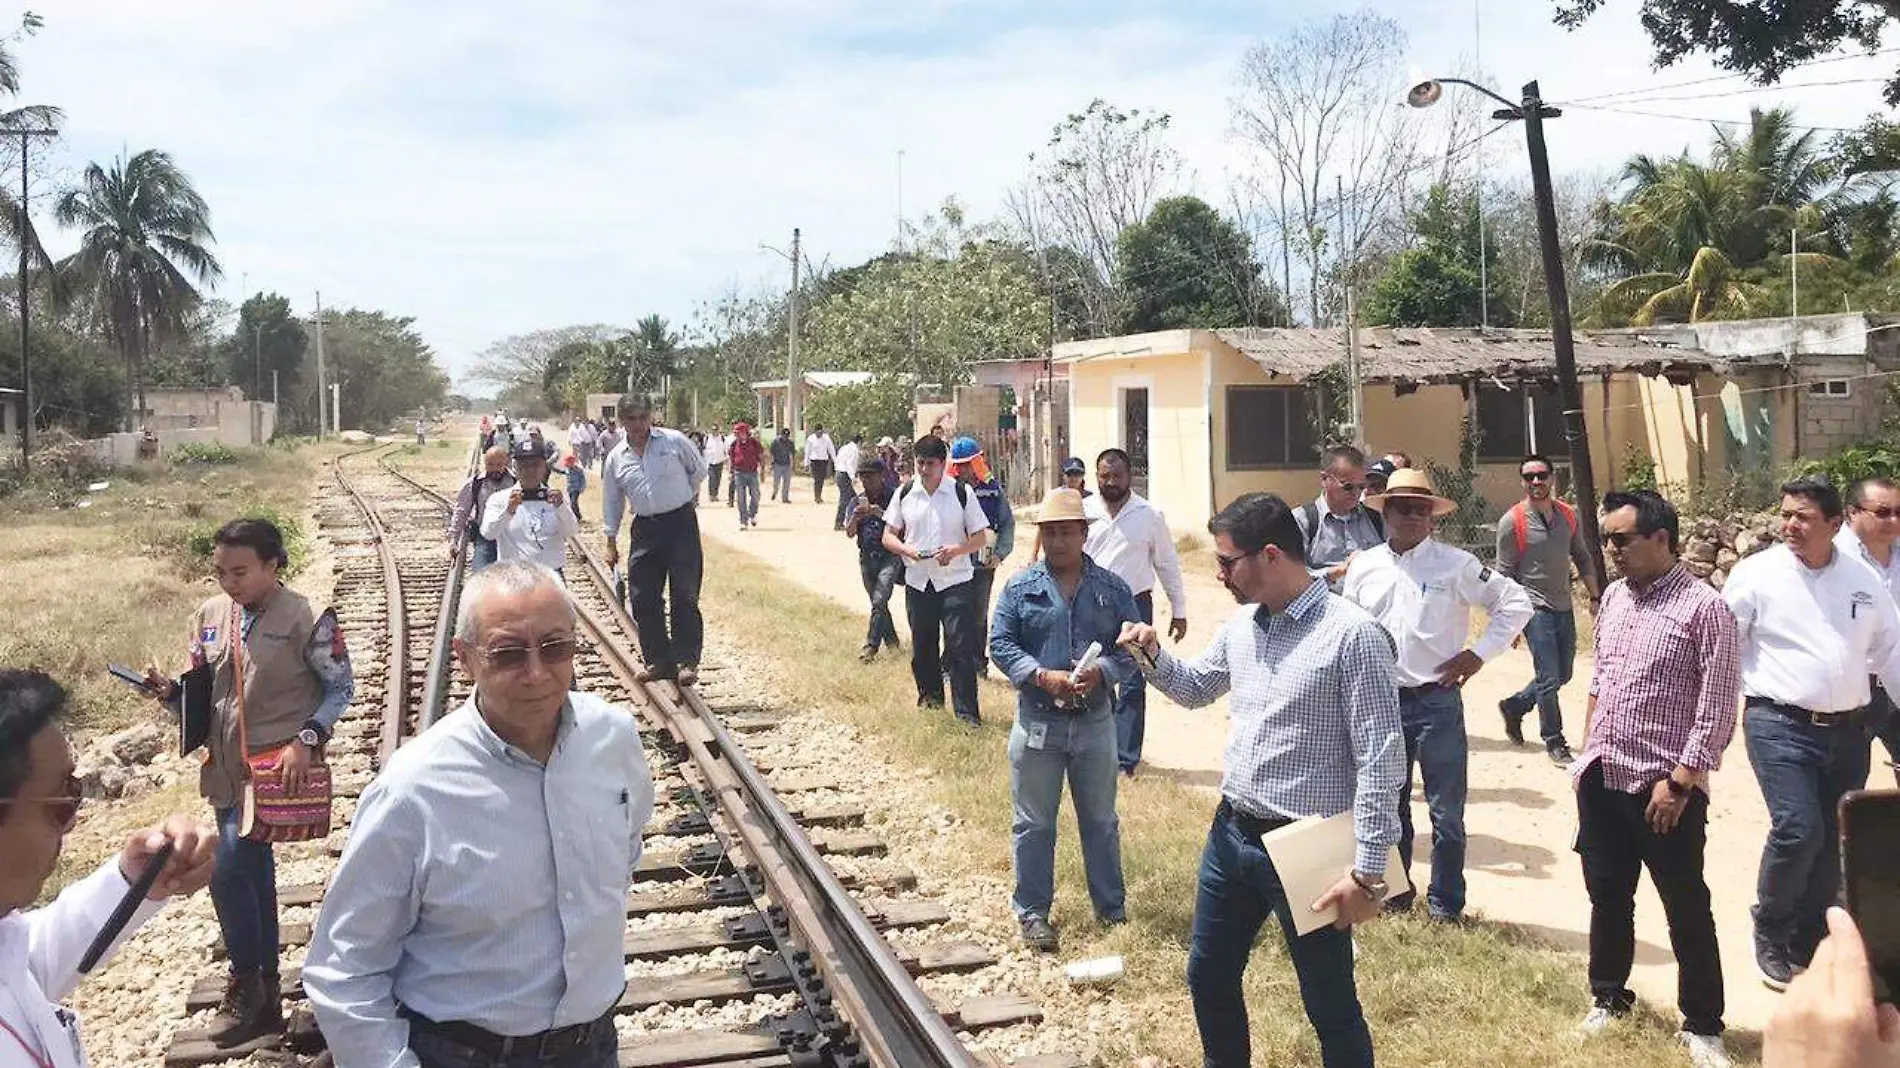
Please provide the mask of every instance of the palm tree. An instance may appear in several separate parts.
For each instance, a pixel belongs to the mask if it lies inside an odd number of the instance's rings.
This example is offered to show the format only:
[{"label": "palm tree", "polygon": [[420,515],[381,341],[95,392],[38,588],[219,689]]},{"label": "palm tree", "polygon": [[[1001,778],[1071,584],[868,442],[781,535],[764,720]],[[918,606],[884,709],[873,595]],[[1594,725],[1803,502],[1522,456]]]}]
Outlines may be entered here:
[{"label": "palm tree", "polygon": [[209,222],[209,207],[167,153],[147,149],[104,168],[96,163],[87,166],[80,187],[61,194],[54,212],[59,224],[84,228],[79,250],[59,263],[58,270],[70,292],[82,303],[97,328],[118,347],[127,366],[130,391],[135,404],[132,430],[145,410],[143,371],[152,347],[182,332],[189,312],[203,300],[191,280],[208,285],[221,277],[221,268],[208,246],[215,241]]}]

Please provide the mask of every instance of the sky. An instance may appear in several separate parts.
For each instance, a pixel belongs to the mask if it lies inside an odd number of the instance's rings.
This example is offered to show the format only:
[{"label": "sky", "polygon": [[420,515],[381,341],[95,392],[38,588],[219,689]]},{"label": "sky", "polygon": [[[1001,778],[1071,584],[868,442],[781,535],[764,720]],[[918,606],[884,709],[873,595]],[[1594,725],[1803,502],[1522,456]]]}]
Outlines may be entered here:
[{"label": "sky", "polygon": [[[583,321],[626,324],[653,312],[683,325],[697,306],[729,289],[780,286],[789,268],[760,243],[785,248],[796,225],[812,261],[848,266],[889,248],[900,207],[912,219],[954,195],[975,219],[996,215],[1057,122],[1099,96],[1120,107],[1164,111],[1196,192],[1218,202],[1247,157],[1229,135],[1228,102],[1244,50],[1300,23],[1358,7],[1315,0],[1092,0],[699,0],[684,4],[631,0],[324,0],[320,3],[243,0],[61,0],[36,6],[45,28],[16,46],[25,102],[58,104],[67,116],[48,188],[92,162],[151,147],[169,151],[211,205],[227,300],[263,289],[284,293],[306,315],[316,300],[410,315],[458,380],[492,340]],[[1552,26],[1549,0],[1375,0],[1409,35],[1408,70],[1431,74],[1480,66],[1506,97],[1534,77],[1552,102],[1670,86],[1720,73],[1700,58],[1654,72],[1634,0],[1613,0],[1580,32]],[[1671,153],[1709,141],[1708,119],[1745,120],[1750,106],[1796,105],[1803,123],[1849,128],[1882,107],[1876,82],[1759,92],[1734,79],[1680,88],[1684,100],[1626,106],[1680,117],[1654,118],[1573,107],[1548,129],[1555,170],[1612,172],[1631,152]],[[1784,83],[1851,82],[1891,75],[1897,58],[1887,54],[1794,71]],[[1487,159],[1503,174],[1522,167],[1522,141],[1512,133],[1489,139]],[[1491,110],[1491,102],[1453,91],[1439,106]]]}]

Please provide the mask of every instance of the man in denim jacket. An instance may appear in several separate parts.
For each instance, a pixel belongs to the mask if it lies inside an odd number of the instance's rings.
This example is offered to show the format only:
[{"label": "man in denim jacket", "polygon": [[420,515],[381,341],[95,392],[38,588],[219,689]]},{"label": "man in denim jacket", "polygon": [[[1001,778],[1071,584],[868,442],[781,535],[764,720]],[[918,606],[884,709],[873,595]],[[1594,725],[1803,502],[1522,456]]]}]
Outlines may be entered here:
[{"label": "man in denim jacket", "polygon": [[[1053,898],[1056,821],[1065,774],[1073,790],[1088,888],[1098,920],[1106,926],[1126,922],[1116,805],[1117,779],[1116,732],[1110,693],[1135,672],[1128,653],[1116,644],[1123,622],[1140,619],[1131,590],[1123,580],[1089,560],[1082,549],[1089,529],[1080,494],[1068,488],[1050,491],[1038,517],[1044,558],[1010,579],[996,608],[989,643],[990,659],[1018,688],[1018,709],[1010,740],[1015,886],[1012,902],[1027,945],[1044,952],[1056,952],[1060,943],[1049,918]],[[1083,671],[1074,670],[1092,642],[1101,646],[1100,659]]]}]

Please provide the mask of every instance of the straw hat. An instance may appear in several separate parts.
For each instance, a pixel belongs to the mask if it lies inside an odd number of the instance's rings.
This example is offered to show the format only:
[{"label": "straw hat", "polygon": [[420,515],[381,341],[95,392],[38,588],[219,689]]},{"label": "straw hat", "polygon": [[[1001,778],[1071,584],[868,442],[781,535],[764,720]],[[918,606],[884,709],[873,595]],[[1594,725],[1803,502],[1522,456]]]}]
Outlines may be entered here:
[{"label": "straw hat", "polygon": [[1084,510],[1081,494],[1075,490],[1064,488],[1049,490],[1045,497],[1038,515],[1032,522],[1038,525],[1061,522],[1089,522]]},{"label": "straw hat", "polygon": [[1393,472],[1390,476],[1383,494],[1370,496],[1364,502],[1367,507],[1383,513],[1385,503],[1395,496],[1423,497],[1433,503],[1432,518],[1441,518],[1455,512],[1459,506],[1455,501],[1436,495],[1428,475],[1423,471],[1411,468],[1404,468]]}]

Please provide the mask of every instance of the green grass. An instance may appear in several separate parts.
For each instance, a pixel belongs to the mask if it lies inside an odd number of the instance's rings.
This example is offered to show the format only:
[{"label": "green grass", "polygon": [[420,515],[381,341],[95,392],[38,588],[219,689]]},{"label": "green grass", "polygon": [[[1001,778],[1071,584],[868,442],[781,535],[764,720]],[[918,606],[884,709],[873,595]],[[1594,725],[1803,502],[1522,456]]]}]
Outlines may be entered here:
[{"label": "green grass", "polygon": [[[1383,1063],[1411,1066],[1556,1066],[1560,1068],[1647,1068],[1688,1063],[1674,1038],[1674,1021],[1642,1011],[1629,1029],[1586,1045],[1572,1036],[1588,1005],[1585,962],[1503,924],[1449,930],[1406,917],[1381,919],[1359,930],[1358,986]],[[708,541],[703,607],[716,627],[758,618],[762,609],[797,626],[750,626],[748,642],[773,662],[775,680],[792,708],[815,710],[854,727],[895,766],[916,768],[963,822],[956,854],[973,873],[1009,878],[1010,811],[1006,741],[1015,698],[1007,686],[987,680],[981,687],[985,727],[972,733],[944,714],[922,714],[913,709],[908,665],[901,656],[859,666],[854,656],[863,616],[796,586],[751,557]],[[1117,953],[1126,958],[1126,976],[1113,992],[1134,1024],[1102,1035],[1101,1063],[1122,1065],[1148,1055],[1170,1064],[1198,1064],[1200,1047],[1184,979],[1199,856],[1215,800],[1210,792],[1149,774],[1123,784],[1119,805],[1130,922],[1126,927],[1105,933],[1091,919],[1071,810],[1065,805],[1058,847],[1056,924],[1063,930],[1065,960]],[[1269,924],[1257,942],[1246,980],[1255,1065],[1318,1065],[1319,1058],[1277,924]],[[1741,1053],[1753,1060],[1758,1041],[1743,1035]]]}]

